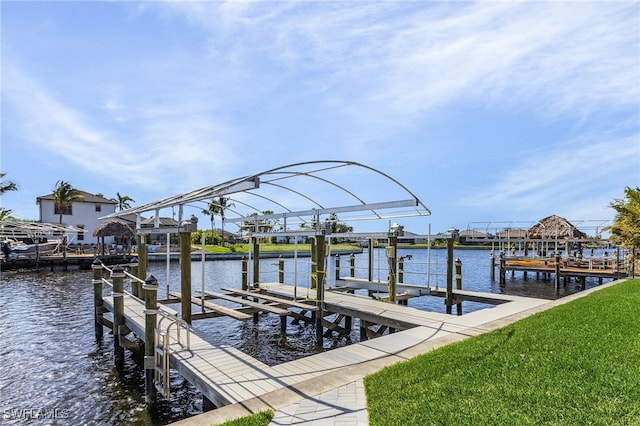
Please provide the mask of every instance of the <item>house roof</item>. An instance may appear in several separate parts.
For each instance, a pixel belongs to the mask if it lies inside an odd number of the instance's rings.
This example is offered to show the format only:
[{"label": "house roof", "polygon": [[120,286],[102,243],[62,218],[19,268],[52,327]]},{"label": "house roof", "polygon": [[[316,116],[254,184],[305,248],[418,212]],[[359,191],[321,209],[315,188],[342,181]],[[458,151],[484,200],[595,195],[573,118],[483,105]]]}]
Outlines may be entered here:
[{"label": "house roof", "polygon": [[[89,192],[79,190],[80,196],[82,194],[83,200],[74,201],[77,202],[109,204],[117,204],[117,202],[113,200],[107,199],[103,197],[88,193]],[[53,193],[46,195],[40,196],[36,198],[36,203],[39,204],[40,200],[53,200]]]}]

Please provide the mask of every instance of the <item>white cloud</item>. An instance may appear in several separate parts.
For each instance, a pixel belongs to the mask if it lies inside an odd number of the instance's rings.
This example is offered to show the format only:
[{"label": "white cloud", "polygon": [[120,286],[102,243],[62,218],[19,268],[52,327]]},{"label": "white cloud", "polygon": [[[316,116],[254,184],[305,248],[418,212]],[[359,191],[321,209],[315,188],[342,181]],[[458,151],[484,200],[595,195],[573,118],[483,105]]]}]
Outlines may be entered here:
[{"label": "white cloud", "polygon": [[532,2],[426,3],[348,3],[270,2],[184,3],[171,3],[208,31],[213,39],[242,35],[232,46],[240,62],[252,61],[263,56],[279,60],[291,74],[304,79],[308,90],[322,93],[324,103],[366,123],[399,123],[416,120],[435,108],[456,101],[472,101],[514,107],[533,101],[544,107],[532,107],[534,112],[550,119],[563,115],[582,117],[604,110],[626,108],[637,105],[638,87],[638,58],[637,5],[632,3]]}]

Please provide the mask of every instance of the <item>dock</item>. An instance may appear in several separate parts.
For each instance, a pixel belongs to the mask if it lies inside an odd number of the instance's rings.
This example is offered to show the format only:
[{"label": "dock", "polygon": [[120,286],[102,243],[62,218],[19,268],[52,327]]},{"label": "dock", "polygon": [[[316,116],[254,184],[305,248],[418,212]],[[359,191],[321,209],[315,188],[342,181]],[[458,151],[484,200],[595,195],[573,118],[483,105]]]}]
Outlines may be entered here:
[{"label": "dock", "polygon": [[[501,254],[499,262],[500,283],[505,285],[506,275],[509,271],[513,274],[517,272],[522,272],[526,278],[528,273],[535,273],[538,277],[542,276],[547,278],[553,275],[556,289],[563,279],[565,283],[572,278],[584,283],[584,278],[597,278],[601,284],[604,279],[618,280],[629,276],[625,262],[616,258],[600,258],[562,257],[558,255],[554,257],[525,257],[521,256],[505,257]],[[492,257],[492,277],[495,269],[495,262]]]},{"label": "dock", "polygon": [[[194,385],[216,408],[253,400],[266,394],[335,372],[343,368],[384,357],[405,350],[425,341],[446,336],[464,337],[477,334],[485,323],[510,315],[517,311],[533,308],[549,302],[545,300],[505,295],[504,303],[490,309],[462,316],[456,316],[426,311],[342,292],[325,292],[325,313],[350,315],[366,322],[394,328],[394,332],[383,336],[274,366],[269,366],[226,344],[211,344],[189,329],[188,348],[185,335],[178,337],[179,328],[172,329],[170,338],[172,347],[169,352],[169,366]],[[247,296],[276,304],[313,312],[315,306],[306,302],[292,299],[295,291],[294,286],[278,283],[263,283],[257,292],[235,291],[238,296]],[[145,305],[139,298],[124,294],[123,298],[124,312],[124,326],[138,336],[145,336]],[[105,311],[113,313],[116,309],[113,296],[103,297]],[[167,310],[165,316],[178,318],[171,311]],[[163,316],[157,320],[157,326],[162,326]],[[283,312],[271,312],[279,316]],[[221,294],[211,294],[215,297]]]}]

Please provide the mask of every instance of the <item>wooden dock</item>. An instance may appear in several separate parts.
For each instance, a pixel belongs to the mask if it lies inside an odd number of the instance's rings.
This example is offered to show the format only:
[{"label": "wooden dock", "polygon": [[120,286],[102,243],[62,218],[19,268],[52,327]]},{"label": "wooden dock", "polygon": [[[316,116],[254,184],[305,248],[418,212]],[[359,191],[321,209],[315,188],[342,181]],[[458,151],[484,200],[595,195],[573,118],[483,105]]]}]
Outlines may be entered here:
[{"label": "wooden dock", "polygon": [[[189,329],[188,345],[184,334],[179,338],[180,327],[170,329],[169,365],[192,384],[211,402],[218,407],[250,400],[275,390],[292,386],[342,368],[386,356],[404,350],[427,340],[451,334],[469,335],[477,332],[476,327],[482,323],[510,313],[525,306],[535,306],[548,302],[543,300],[508,296],[502,305],[490,309],[482,316],[474,315],[456,316],[419,310],[411,307],[375,300],[367,297],[341,292],[325,292],[324,315],[341,315],[359,319],[361,324],[375,324],[395,331],[376,339],[364,339],[359,343],[320,353],[274,366],[269,366],[226,344],[211,344]],[[260,285],[260,291],[249,291],[225,289],[225,293],[208,293],[209,297],[227,300],[234,298],[238,305],[234,310],[238,313],[259,309],[286,318],[285,313],[275,309],[314,313],[317,307],[312,303],[294,299],[294,286],[276,283],[265,283]],[[145,305],[141,300],[125,293],[123,299],[124,324],[128,330],[139,336],[145,336]],[[162,307],[164,313],[158,317],[157,326],[166,328],[176,316],[175,312]],[[111,312],[115,310],[114,296],[103,297],[105,311]],[[513,310],[499,308],[512,304]],[[248,318],[238,316],[239,321]]]},{"label": "wooden dock", "polygon": [[533,257],[502,257],[498,266],[500,273],[500,282],[504,285],[507,272],[523,272],[525,276],[529,273],[543,274],[543,276],[549,276],[554,275],[556,286],[558,286],[561,279],[567,280],[573,278],[580,280],[584,282],[584,278],[597,278],[601,283],[603,279],[617,280],[628,276],[624,263],[616,260],[607,259],[585,258],[587,259],[563,258],[559,256],[553,258]]}]

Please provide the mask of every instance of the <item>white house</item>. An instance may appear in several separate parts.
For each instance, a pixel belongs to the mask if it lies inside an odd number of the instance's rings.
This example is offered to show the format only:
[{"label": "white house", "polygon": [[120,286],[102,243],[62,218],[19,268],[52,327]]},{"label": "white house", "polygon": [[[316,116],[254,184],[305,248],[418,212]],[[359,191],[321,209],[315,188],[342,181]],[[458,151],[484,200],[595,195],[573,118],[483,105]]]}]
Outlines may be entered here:
[{"label": "white house", "polygon": [[[62,211],[62,224],[71,226],[87,231],[67,235],[69,243],[86,244],[99,244],[98,238],[92,235],[102,222],[99,218],[115,212],[117,203],[113,200],[109,200],[103,197],[80,191],[83,197],[83,201],[76,201]],[[60,212],[55,207],[53,199],[53,193],[48,195],[42,196],[36,198],[36,203],[39,207],[39,219],[41,223],[45,223],[60,224]],[[105,244],[112,244],[113,237],[105,237]]]}]

